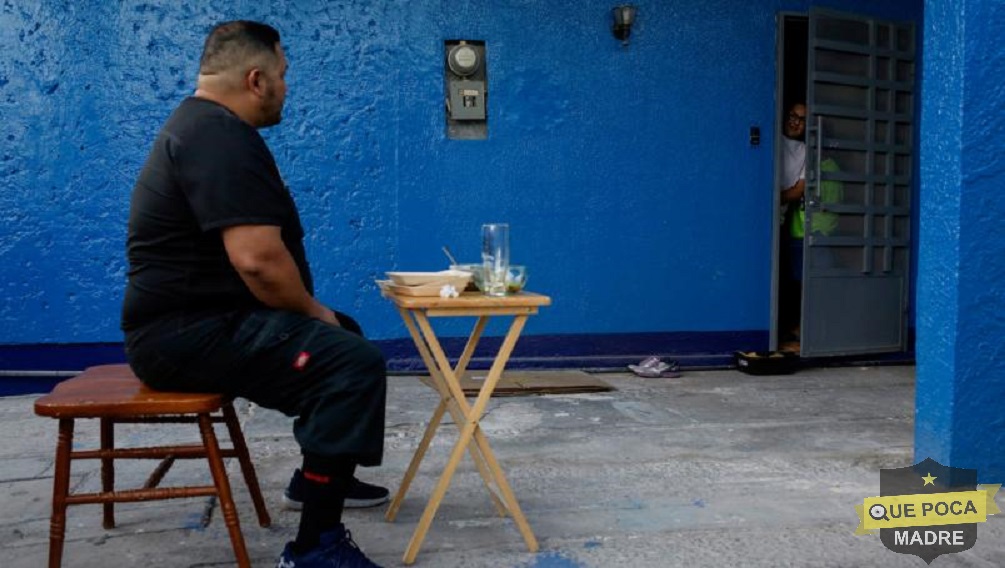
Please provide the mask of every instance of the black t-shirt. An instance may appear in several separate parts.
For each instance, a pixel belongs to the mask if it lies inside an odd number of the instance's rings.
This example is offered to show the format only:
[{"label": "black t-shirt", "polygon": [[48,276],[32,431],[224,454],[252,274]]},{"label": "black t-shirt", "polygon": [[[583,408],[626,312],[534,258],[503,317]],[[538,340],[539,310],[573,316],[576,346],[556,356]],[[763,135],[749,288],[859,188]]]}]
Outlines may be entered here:
[{"label": "black t-shirt", "polygon": [[281,236],[297,265],[307,290],[312,293],[313,284],[303,245],[303,231],[294,201],[283,183],[272,154],[258,132],[222,105],[192,96],[181,103],[161,129],[132,193],[127,245],[129,271],[122,316],[122,329],[130,331],[165,315],[252,308],[264,306],[251,293],[229,261],[222,239],[221,229],[237,225],[271,225],[281,227]]}]

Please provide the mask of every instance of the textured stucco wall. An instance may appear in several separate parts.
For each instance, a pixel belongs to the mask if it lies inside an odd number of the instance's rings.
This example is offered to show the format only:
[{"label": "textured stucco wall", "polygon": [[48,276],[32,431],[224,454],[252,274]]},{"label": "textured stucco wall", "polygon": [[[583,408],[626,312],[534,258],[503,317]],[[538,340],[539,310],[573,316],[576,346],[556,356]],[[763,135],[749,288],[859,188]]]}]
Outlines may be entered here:
[{"label": "textured stucco wall", "polygon": [[[266,20],[280,28],[291,64],[286,119],[265,134],[302,210],[320,298],[357,315],[375,339],[404,336],[398,317],[378,296],[372,280],[388,269],[439,269],[446,264],[439,247],[447,244],[464,260],[477,259],[480,223],[510,221],[514,261],[531,266],[531,288],[555,295],[555,305],[529,324],[528,333],[767,330],[769,313],[776,12],[807,10],[811,2],[719,0],[641,3],[631,46],[623,49],[609,34],[610,3],[596,0],[407,2],[348,0],[343,2],[293,1],[271,8],[259,2],[58,2],[25,0],[0,6],[0,141],[0,261],[0,344],[118,341],[118,312],[124,273],[124,228],[129,191],[157,129],[179,100],[193,89],[201,41],[212,22],[239,17]],[[485,40],[490,80],[488,140],[452,142],[443,136],[442,48],[445,39]],[[820,4],[901,19],[918,18],[921,0],[883,3],[855,0]],[[750,148],[746,134],[751,124],[762,127],[761,147]]]},{"label": "textured stucco wall", "polygon": [[1005,478],[1005,422],[1000,403],[1005,396],[1005,371],[1003,367],[1005,328],[1005,261],[1005,203],[1002,199],[1005,168],[1001,155],[1005,140],[1005,49],[999,36],[1005,27],[1005,5],[995,0],[928,0],[925,7],[926,97],[923,107],[922,180],[922,216],[918,292],[918,350],[916,458],[931,457],[954,467],[977,468],[982,481],[997,482]]}]

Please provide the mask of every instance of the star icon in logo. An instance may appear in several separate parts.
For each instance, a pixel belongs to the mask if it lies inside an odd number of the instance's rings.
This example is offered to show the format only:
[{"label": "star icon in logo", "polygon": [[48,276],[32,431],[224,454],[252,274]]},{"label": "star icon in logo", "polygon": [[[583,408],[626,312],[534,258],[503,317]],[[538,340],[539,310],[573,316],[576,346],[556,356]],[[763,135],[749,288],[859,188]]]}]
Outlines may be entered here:
[{"label": "star icon in logo", "polygon": [[932,484],[934,487],[934,480],[938,478],[933,476],[929,473],[921,478],[924,480],[924,485],[927,485]]}]

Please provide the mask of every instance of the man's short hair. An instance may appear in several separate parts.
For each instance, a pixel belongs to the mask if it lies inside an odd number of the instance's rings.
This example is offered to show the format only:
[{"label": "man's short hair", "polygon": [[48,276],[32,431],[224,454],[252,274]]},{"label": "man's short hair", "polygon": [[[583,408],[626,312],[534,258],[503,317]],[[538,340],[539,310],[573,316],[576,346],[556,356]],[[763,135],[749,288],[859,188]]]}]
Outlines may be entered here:
[{"label": "man's short hair", "polygon": [[252,21],[238,20],[218,24],[211,31],[206,40],[200,62],[200,75],[213,75],[235,70],[242,72],[256,65],[276,63],[276,47],[280,40],[280,33],[269,25]]}]

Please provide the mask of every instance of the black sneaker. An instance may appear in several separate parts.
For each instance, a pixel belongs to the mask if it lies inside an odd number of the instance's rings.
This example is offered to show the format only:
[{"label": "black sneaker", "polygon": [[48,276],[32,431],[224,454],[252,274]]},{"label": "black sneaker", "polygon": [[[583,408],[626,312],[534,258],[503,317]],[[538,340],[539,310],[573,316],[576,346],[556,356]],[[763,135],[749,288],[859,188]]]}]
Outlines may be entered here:
[{"label": "black sneaker", "polygon": [[338,527],[321,535],[321,541],[318,547],[305,553],[298,555],[293,552],[292,543],[288,543],[278,561],[277,568],[381,568],[369,560],[352,539],[350,532],[341,523]]},{"label": "black sneaker", "polygon": [[[383,487],[366,483],[354,477],[344,504],[344,508],[364,508],[373,507],[389,502],[389,490]],[[285,508],[292,510],[301,510],[303,505],[304,481],[302,471],[297,467],[283,495],[283,501]]]}]

